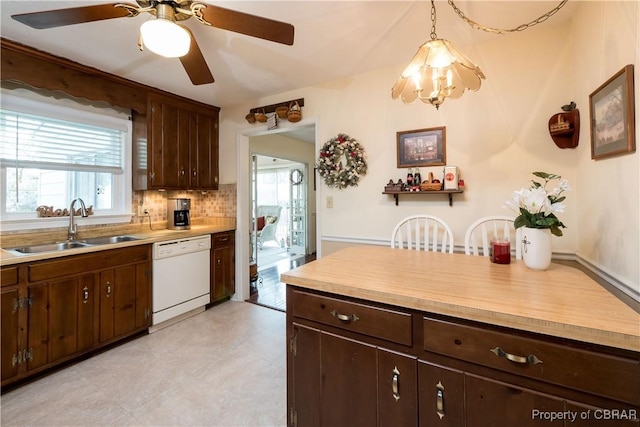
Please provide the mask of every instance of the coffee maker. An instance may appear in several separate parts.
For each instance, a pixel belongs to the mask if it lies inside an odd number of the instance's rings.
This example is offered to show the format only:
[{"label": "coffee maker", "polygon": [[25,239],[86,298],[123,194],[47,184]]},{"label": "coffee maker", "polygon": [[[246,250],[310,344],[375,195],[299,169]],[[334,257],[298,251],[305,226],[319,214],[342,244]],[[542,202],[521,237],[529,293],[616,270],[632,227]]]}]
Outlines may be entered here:
[{"label": "coffee maker", "polygon": [[171,230],[190,230],[190,199],[184,198],[167,198],[167,228]]}]

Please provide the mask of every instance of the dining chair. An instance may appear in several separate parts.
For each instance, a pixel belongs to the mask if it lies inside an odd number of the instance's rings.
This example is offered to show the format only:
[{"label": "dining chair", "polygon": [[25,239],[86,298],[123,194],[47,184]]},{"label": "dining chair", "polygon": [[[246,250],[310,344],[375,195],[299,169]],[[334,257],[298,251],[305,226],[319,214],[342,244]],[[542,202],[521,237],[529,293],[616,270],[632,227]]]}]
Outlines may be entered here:
[{"label": "dining chair", "polygon": [[522,258],[521,238],[522,230],[514,228],[514,218],[507,216],[494,215],[480,218],[469,226],[465,234],[465,238],[464,242],[466,255],[476,255],[489,256],[489,251],[490,241],[492,237],[507,237],[511,243],[511,250],[515,249],[515,255],[517,260]]},{"label": "dining chair", "polygon": [[453,253],[454,245],[453,234],[449,226],[440,218],[430,215],[421,214],[409,216],[401,220],[395,227],[392,233],[391,240],[391,248],[403,248],[413,250],[420,250],[447,253]]}]

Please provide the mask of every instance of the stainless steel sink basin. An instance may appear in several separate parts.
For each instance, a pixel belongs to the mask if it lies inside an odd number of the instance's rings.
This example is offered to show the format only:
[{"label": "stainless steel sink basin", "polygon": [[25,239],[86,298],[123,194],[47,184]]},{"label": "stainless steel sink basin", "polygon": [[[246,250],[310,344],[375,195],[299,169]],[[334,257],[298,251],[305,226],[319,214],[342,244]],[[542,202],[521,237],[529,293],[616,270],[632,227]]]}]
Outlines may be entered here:
[{"label": "stainless steel sink basin", "polygon": [[75,241],[60,242],[19,247],[5,249],[8,251],[19,254],[33,254],[47,252],[54,252],[72,249],[117,243],[139,240],[139,238],[125,235],[120,235],[116,236],[110,236],[91,238]]},{"label": "stainless steel sink basin", "polygon": [[22,247],[12,248],[7,249],[7,250],[24,254],[28,254],[59,251],[90,246],[86,243],[78,241],[72,241],[68,242],[63,242],[47,244],[35,245]]},{"label": "stainless steel sink basin", "polygon": [[98,237],[92,238],[84,239],[81,241],[90,245],[96,245],[109,244],[139,240],[140,239],[132,236],[122,235],[117,236],[112,236]]}]

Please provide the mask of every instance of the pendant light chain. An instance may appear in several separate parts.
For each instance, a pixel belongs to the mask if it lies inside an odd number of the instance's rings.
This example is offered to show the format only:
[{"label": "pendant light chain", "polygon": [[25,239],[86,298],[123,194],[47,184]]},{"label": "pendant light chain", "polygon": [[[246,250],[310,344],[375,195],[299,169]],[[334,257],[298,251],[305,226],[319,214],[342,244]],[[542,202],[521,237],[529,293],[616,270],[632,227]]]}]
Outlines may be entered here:
[{"label": "pendant light chain", "polygon": [[[501,34],[522,31],[541,23],[545,21],[556,13],[566,4],[568,0],[563,0],[553,9],[529,23],[523,24],[511,29],[502,29],[490,27],[487,27],[467,18],[463,12],[454,4],[453,0],[448,0],[448,2],[461,19],[468,23],[472,28],[496,34]],[[433,38],[435,31],[435,11],[432,0],[432,21],[434,22],[434,26],[432,29],[431,37]]]},{"label": "pendant light chain", "polygon": [[431,0],[431,19],[432,25],[431,29],[430,38],[433,40],[437,39],[436,30],[436,10],[434,2],[434,0]]}]

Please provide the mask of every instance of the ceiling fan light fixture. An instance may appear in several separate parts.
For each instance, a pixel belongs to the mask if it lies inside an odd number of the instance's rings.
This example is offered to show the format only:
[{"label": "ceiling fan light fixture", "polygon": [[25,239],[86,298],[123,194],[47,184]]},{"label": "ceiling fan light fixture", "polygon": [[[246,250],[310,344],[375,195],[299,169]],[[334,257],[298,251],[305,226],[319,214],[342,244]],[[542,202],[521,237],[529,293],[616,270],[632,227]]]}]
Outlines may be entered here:
[{"label": "ceiling fan light fixture", "polygon": [[181,57],[187,54],[189,51],[191,40],[189,32],[181,26],[170,20],[158,17],[157,19],[150,20],[143,23],[140,28],[142,39],[144,44],[148,49],[157,54],[166,57]]}]

